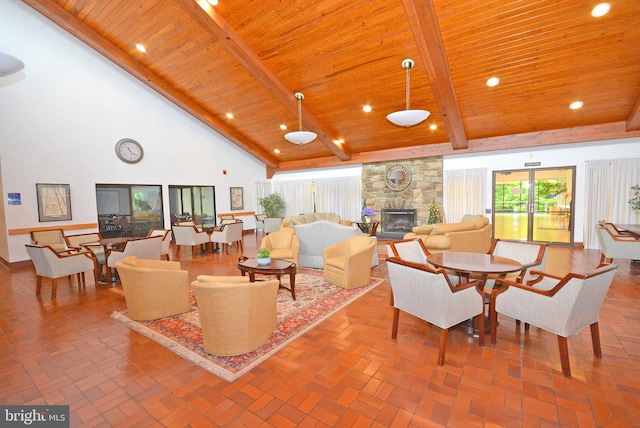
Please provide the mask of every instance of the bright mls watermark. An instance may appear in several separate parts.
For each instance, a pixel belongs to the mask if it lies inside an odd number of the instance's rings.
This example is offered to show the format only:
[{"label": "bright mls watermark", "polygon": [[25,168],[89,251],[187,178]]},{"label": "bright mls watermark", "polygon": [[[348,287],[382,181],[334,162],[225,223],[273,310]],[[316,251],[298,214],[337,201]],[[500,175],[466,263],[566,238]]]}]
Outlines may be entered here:
[{"label": "bright mls watermark", "polygon": [[0,405],[0,427],[26,427],[69,428],[69,405],[54,405],[50,406],[44,405],[36,405],[32,406],[26,405]]}]

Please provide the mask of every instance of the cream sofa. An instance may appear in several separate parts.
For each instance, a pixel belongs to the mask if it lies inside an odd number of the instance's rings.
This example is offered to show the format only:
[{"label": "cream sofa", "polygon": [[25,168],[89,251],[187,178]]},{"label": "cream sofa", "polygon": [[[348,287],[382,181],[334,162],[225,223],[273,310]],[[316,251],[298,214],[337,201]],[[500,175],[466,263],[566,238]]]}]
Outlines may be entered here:
[{"label": "cream sofa", "polygon": [[284,218],[282,223],[282,227],[294,227],[295,225],[308,224],[319,220],[323,220],[328,221],[347,226],[351,226],[352,222],[348,220],[341,220],[340,216],[334,213],[310,213],[297,216],[288,216]]},{"label": "cream sofa", "polygon": [[409,239],[420,238],[424,243],[427,249],[430,253],[451,252],[464,252],[487,253],[491,245],[491,225],[487,217],[480,215],[465,215],[459,223],[438,223],[431,225],[414,227],[411,233],[405,234],[404,239]]},{"label": "cream sofa", "polygon": [[[347,226],[330,220],[317,220],[312,222],[304,224],[296,224],[293,228],[300,241],[299,262],[299,266],[322,269],[324,264],[323,261],[323,249],[342,241],[344,241],[354,236],[362,235],[366,236],[354,225]],[[374,242],[375,251],[372,257],[371,266],[378,266],[377,238],[371,237]]]}]

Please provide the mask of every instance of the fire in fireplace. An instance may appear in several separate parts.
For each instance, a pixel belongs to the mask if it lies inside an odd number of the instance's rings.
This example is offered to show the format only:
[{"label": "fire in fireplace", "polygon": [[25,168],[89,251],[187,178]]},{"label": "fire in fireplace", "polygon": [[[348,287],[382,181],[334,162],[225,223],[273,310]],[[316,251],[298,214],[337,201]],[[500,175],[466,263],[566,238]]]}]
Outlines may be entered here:
[{"label": "fire in fireplace", "polygon": [[382,209],[381,222],[381,232],[377,236],[390,239],[400,239],[407,233],[411,232],[413,227],[415,226],[416,209]]}]

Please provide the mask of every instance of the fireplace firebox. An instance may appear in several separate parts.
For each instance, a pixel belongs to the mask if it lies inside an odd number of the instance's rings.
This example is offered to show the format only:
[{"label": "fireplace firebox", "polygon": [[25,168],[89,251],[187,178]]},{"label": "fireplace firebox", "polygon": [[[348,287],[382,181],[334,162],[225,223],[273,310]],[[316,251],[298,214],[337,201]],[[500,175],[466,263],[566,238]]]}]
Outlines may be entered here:
[{"label": "fireplace firebox", "polygon": [[413,227],[415,226],[416,213],[416,209],[382,209],[381,222],[381,231],[376,235],[380,238],[385,239],[402,239],[405,234],[411,232]]}]

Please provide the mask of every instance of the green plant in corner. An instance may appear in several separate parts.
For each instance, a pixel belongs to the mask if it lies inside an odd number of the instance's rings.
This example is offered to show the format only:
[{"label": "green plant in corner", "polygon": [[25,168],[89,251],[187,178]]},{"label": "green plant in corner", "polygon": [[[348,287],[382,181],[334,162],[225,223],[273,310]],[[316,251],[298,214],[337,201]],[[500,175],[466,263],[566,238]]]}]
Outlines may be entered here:
[{"label": "green plant in corner", "polygon": [[268,248],[262,247],[260,248],[259,248],[257,253],[256,258],[269,258],[270,256],[270,251]]},{"label": "green plant in corner", "polygon": [[259,200],[260,205],[265,213],[270,217],[277,217],[283,214],[285,209],[285,203],[281,196],[278,192],[275,192]]},{"label": "green plant in corner", "polygon": [[631,189],[633,192],[633,198],[631,198],[628,202],[633,210],[636,211],[640,211],[640,185],[636,185],[631,187]]}]

